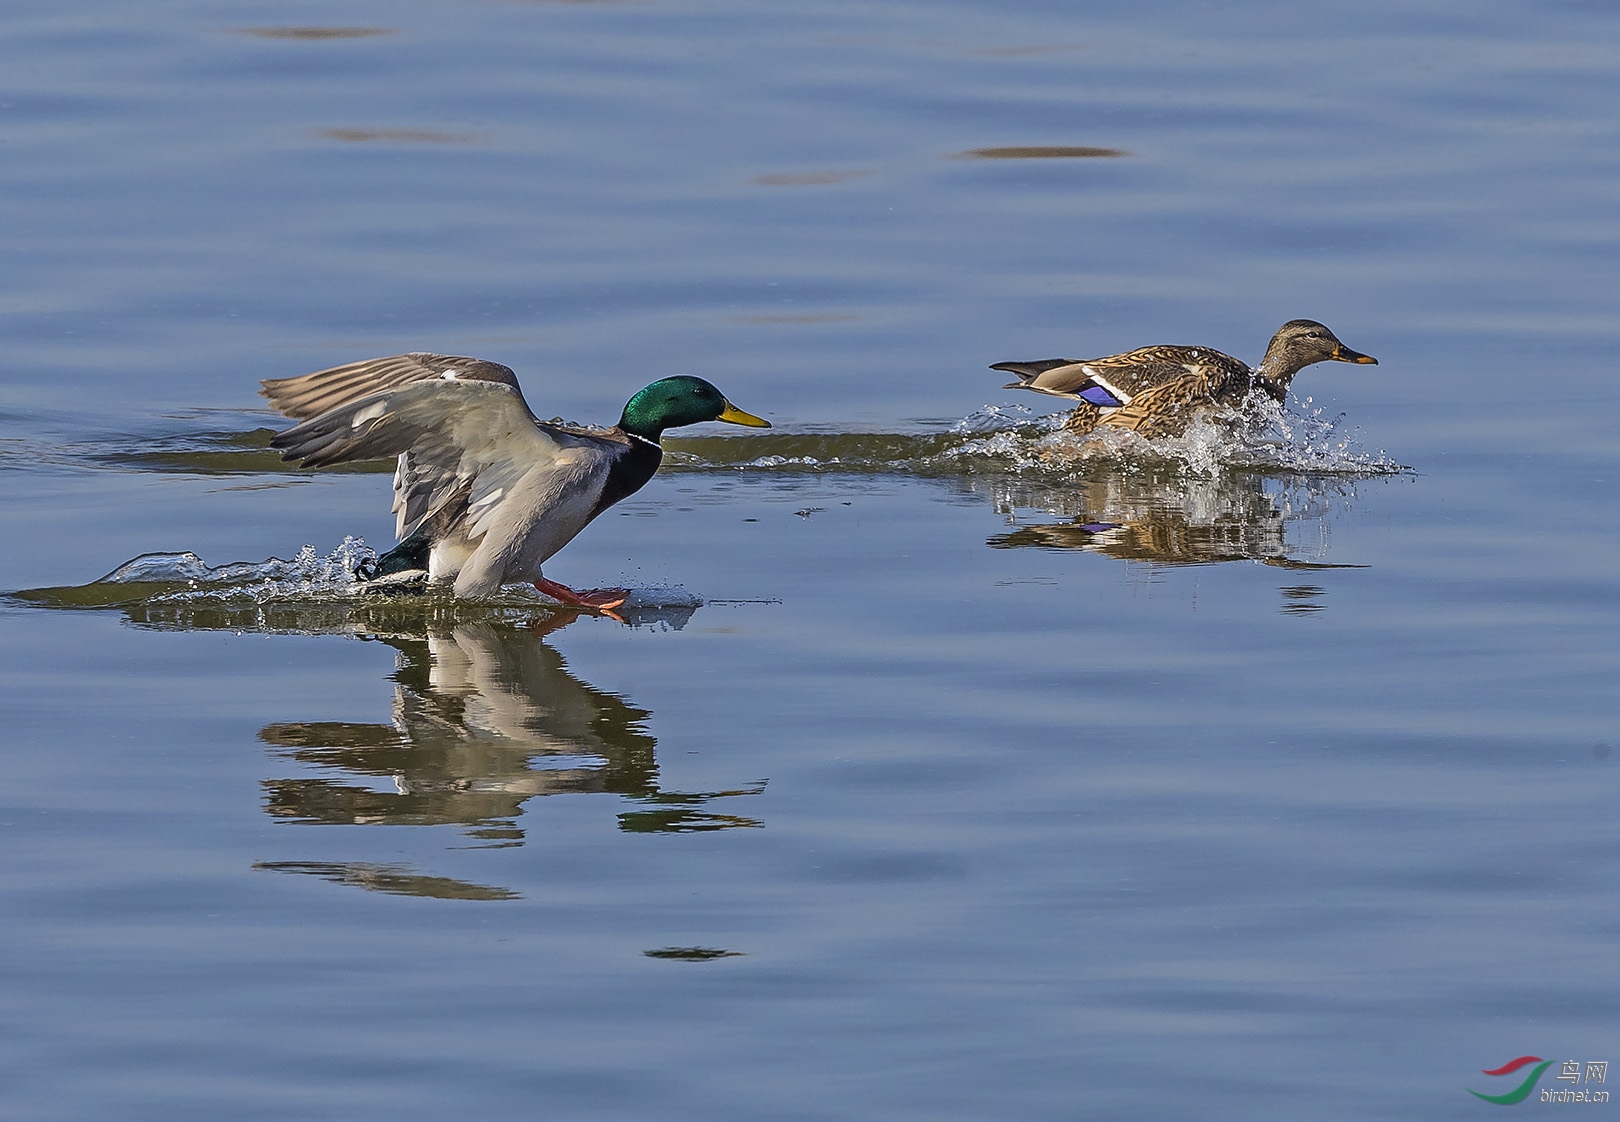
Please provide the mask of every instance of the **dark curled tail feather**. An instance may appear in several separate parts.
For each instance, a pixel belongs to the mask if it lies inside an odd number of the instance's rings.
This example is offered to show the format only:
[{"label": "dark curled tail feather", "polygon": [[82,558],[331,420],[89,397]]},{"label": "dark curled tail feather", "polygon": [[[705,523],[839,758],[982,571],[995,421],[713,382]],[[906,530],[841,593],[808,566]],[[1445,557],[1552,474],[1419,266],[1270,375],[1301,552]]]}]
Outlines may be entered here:
[{"label": "dark curled tail feather", "polygon": [[369,581],[398,572],[427,569],[432,542],[427,534],[419,530],[373,560],[363,561],[355,567],[354,574],[360,580]]}]

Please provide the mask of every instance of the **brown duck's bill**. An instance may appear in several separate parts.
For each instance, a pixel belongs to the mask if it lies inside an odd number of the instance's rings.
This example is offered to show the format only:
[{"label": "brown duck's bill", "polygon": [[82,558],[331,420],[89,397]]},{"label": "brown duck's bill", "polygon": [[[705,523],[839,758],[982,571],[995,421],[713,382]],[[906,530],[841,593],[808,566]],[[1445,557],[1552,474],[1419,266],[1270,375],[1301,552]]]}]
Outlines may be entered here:
[{"label": "brown duck's bill", "polygon": [[1376,359],[1372,356],[1355,351],[1339,343],[1334,347],[1331,357],[1335,360],[1359,364],[1378,364]]},{"label": "brown duck's bill", "polygon": [[718,421],[751,427],[768,428],[772,427],[769,421],[741,410],[731,404],[728,400],[724,411],[716,418]]}]

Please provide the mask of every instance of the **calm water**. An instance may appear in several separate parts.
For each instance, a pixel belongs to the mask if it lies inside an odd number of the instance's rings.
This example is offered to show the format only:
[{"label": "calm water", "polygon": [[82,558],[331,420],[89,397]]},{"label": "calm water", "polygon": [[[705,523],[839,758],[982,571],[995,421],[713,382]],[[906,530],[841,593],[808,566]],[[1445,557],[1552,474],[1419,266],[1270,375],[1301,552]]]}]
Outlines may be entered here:
[{"label": "calm water", "polygon": [[[691,429],[665,472],[547,566],[555,580],[636,587],[632,626],[534,611],[142,586],[83,588],[0,601],[0,701],[9,774],[0,801],[0,1111],[18,1119],[666,1119],[1479,1118],[1519,1077],[1480,1074],[1517,1056],[1620,1062],[1617,557],[1620,16],[1604,4],[1389,4],[1313,13],[1291,4],[609,3],[109,4],[12,3],[1,35],[0,589],[81,586],[140,553],[190,550],[212,565],[389,538],[386,475],[287,473],[266,454],[255,381],[410,349],[479,355],[515,366],[538,413],[605,422],[652,377],[699,372],[779,428],[745,441]],[[1293,316],[1319,317],[1382,365],[1306,370],[1295,402],[1240,449],[1194,439],[1155,449],[1078,449],[1042,429],[1043,401],[1004,392],[988,363],[1188,341],[1256,359],[1273,329]]]}]

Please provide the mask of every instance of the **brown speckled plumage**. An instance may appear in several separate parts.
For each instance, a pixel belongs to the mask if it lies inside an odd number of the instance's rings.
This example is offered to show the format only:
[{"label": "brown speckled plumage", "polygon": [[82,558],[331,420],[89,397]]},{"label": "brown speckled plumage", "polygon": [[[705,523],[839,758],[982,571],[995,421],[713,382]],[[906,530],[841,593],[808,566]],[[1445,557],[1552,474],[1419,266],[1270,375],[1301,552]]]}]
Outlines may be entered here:
[{"label": "brown speckled plumage", "polygon": [[1259,367],[1253,369],[1234,357],[1207,347],[1158,345],[1089,360],[1060,359],[996,363],[990,368],[1018,374],[1020,381],[1007,386],[1074,400],[1078,403],[1064,427],[1083,434],[1103,425],[1130,429],[1148,438],[1180,432],[1200,407],[1238,405],[1252,392],[1261,391],[1279,401],[1285,400],[1292,378],[1307,365],[1330,360],[1376,365],[1376,359],[1345,347],[1326,326],[1311,320],[1291,320],[1276,332]]}]

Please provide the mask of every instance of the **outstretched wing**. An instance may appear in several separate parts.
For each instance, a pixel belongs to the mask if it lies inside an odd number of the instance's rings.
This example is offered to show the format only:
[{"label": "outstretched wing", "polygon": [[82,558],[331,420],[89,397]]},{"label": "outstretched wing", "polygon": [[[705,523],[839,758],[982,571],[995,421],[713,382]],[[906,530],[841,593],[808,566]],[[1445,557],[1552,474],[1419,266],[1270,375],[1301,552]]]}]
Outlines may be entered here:
[{"label": "outstretched wing", "polygon": [[283,459],[314,467],[400,455],[395,483],[399,538],[406,538],[425,519],[460,497],[466,501],[465,532],[470,539],[483,535],[500,504],[526,474],[576,458],[592,438],[537,423],[515,387],[497,379],[437,379],[430,381],[412,380],[398,388],[359,398],[276,435],[270,444],[283,451]]},{"label": "outstretched wing", "polygon": [[462,356],[446,356],[425,352],[412,353],[364,360],[292,378],[263,380],[260,392],[276,410],[295,420],[308,420],[379,393],[420,381],[489,382],[507,386],[523,401],[515,373],[505,365]]}]

